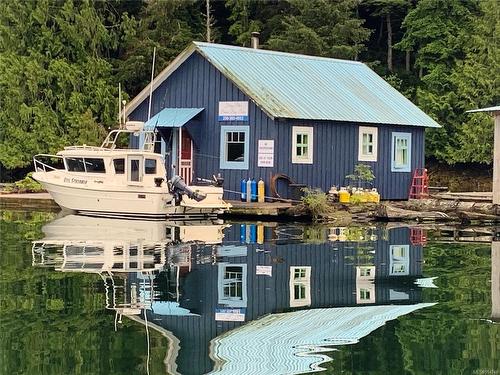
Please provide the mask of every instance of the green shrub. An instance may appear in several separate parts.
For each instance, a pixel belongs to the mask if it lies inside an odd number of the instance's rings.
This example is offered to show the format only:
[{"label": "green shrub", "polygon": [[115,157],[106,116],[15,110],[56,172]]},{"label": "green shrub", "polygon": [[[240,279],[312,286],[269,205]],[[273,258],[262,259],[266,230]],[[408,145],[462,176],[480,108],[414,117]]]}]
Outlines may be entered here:
[{"label": "green shrub", "polygon": [[6,190],[10,192],[25,193],[35,193],[44,191],[43,186],[31,177],[33,172],[29,172],[24,179],[20,180],[9,186]]},{"label": "green shrub", "polygon": [[370,165],[359,163],[361,164],[356,164],[353,174],[348,175],[345,177],[351,181],[356,182],[359,188],[364,183],[362,182],[370,183],[375,179],[375,175],[374,175]]},{"label": "green shrub", "polygon": [[327,216],[331,213],[332,209],[328,202],[327,198],[327,194],[322,191],[318,189],[303,188],[304,196],[301,198],[302,202],[310,212],[312,216],[315,220],[323,216]]}]

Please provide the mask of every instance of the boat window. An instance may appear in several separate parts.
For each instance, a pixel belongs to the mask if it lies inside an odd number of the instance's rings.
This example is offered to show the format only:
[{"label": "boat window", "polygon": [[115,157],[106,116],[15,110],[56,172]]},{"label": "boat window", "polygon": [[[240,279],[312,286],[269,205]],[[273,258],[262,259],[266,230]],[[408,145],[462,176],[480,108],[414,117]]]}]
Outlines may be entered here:
[{"label": "boat window", "polygon": [[106,173],[103,159],[99,158],[86,158],[84,159],[85,163],[86,171],[90,173]]},{"label": "boat window", "polygon": [[130,162],[130,173],[129,177],[130,181],[140,181],[140,160],[138,159],[131,159]]},{"label": "boat window", "polygon": [[119,158],[121,159],[113,159],[115,174],[124,174],[125,170],[125,159],[123,158]]},{"label": "boat window", "polygon": [[83,158],[65,158],[67,169],[68,171],[75,172],[85,172],[85,167],[84,163]]},{"label": "boat window", "polygon": [[156,159],[145,159],[145,173],[148,174],[156,174]]}]

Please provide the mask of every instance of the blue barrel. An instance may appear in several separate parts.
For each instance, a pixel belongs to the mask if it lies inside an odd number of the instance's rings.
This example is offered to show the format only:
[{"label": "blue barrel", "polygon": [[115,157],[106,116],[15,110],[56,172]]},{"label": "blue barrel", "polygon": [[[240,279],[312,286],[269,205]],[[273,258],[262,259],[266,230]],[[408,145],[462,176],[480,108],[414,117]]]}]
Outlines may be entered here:
[{"label": "blue barrel", "polygon": [[240,224],[240,243],[245,243],[246,241],[246,225],[244,224]]},{"label": "blue barrel", "polygon": [[257,192],[257,183],[254,178],[253,180],[252,178],[251,185],[251,201],[253,202],[257,202],[257,197],[258,199]]},{"label": "blue barrel", "polygon": [[250,224],[250,243],[252,243],[253,244],[257,242],[257,228],[255,224]]},{"label": "blue barrel", "polygon": [[241,197],[241,201],[246,201],[246,195],[247,189],[246,187],[247,183],[245,179],[242,179],[240,183]]}]

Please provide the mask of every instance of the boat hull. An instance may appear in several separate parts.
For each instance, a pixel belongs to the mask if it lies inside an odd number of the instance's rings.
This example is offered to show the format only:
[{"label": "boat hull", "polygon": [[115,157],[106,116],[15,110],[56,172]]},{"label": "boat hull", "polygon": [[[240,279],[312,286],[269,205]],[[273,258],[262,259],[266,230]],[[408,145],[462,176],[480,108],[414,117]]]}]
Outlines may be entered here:
[{"label": "boat hull", "polygon": [[41,183],[44,188],[48,191],[56,203],[63,208],[82,214],[90,216],[106,217],[152,219],[171,218],[199,218],[212,217],[223,212],[224,207],[211,205],[204,207],[200,205],[195,207],[180,205],[174,205],[174,200],[171,194],[163,190],[158,192],[150,191],[132,191],[97,189],[90,189],[59,184],[48,181],[36,173],[32,176]]}]

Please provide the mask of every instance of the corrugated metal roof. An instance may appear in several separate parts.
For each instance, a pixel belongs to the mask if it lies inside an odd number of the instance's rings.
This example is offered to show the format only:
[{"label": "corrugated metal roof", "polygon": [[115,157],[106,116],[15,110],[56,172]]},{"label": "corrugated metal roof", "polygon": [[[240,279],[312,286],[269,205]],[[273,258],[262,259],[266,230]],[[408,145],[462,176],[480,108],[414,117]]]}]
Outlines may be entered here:
[{"label": "corrugated metal roof", "polygon": [[321,364],[332,360],[326,355],[320,353],[331,351],[333,346],[357,343],[362,338],[383,325],[388,321],[422,308],[433,306],[435,303],[421,303],[413,305],[396,305],[332,308],[296,311],[290,313],[272,314],[258,320],[254,321],[214,339],[211,344],[211,357],[215,359],[216,363],[213,374],[296,374],[321,371]]},{"label": "corrugated metal roof", "polygon": [[440,127],[437,123],[367,66],[359,62],[318,57],[208,43],[194,42],[197,50],[267,113],[274,118],[286,118],[391,124],[432,127]]},{"label": "corrugated metal roof", "polygon": [[500,106],[492,106],[494,107],[489,107],[485,108],[470,110],[466,111],[466,113],[486,112],[492,112],[490,113],[496,112],[500,112]]},{"label": "corrugated metal roof", "polygon": [[145,124],[145,130],[154,130],[155,127],[181,127],[203,110],[205,108],[165,108],[154,116],[149,120]]}]

